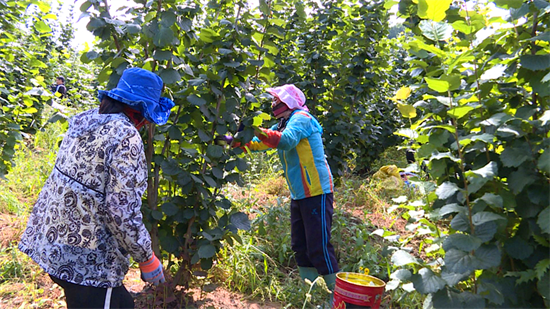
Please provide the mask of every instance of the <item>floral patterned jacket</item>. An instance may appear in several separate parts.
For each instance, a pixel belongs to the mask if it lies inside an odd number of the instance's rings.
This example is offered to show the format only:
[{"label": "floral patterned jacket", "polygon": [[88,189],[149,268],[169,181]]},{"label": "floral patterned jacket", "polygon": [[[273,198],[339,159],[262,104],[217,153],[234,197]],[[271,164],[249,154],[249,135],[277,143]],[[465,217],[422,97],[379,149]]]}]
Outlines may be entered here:
[{"label": "floral patterned jacket", "polygon": [[129,254],[137,262],[144,262],[152,257],[151,238],[142,221],[141,206],[141,199],[146,187],[147,171],[143,143],[138,131],[124,114],[99,114],[97,108],[74,116],[69,123],[69,129],[61,144],[53,171],[47,180],[30,215],[26,229],[19,244],[19,249],[28,255],[50,275],[75,284],[98,287],[117,287],[121,285],[129,266]]}]

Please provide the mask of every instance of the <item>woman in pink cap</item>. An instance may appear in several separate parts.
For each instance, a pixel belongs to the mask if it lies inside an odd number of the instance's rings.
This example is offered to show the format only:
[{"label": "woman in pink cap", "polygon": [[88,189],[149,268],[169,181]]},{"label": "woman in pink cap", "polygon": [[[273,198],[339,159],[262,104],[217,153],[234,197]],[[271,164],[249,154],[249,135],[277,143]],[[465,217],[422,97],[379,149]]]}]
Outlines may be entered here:
[{"label": "woman in pink cap", "polygon": [[253,140],[247,145],[250,150],[257,151],[273,148],[277,149],[291,195],[291,242],[298,266],[299,272],[302,278],[314,281],[319,274],[323,276],[328,287],[332,290],[335,284],[335,275],[339,270],[336,259],[334,249],[330,242],[333,210],[333,180],[330,168],[325,157],[324,148],[322,140],[322,128],[318,121],[309,113],[309,109],[305,104],[306,99],[302,91],[292,84],[288,84],[278,87],[266,89],[273,96],[272,109],[274,115],[280,122],[269,129],[262,129],[263,134],[258,132]]}]

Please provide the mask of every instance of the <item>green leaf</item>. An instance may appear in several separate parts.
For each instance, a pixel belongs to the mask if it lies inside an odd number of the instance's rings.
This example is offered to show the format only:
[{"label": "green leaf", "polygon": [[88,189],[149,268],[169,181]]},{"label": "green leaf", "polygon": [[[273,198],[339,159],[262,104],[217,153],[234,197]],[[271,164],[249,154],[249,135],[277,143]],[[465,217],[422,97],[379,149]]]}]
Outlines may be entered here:
[{"label": "green leaf", "polygon": [[478,280],[478,294],[482,295],[492,303],[500,305],[504,303],[504,297],[503,293],[505,293],[502,286],[496,282],[488,282],[488,280]]},{"label": "green leaf", "polygon": [[441,58],[443,58],[447,57],[447,54],[442,50],[432,45],[429,45],[421,41],[417,40],[408,44],[409,48],[410,48],[417,51],[422,50],[424,50],[432,53],[436,55]]},{"label": "green leaf", "polygon": [[451,221],[451,227],[456,230],[464,232],[468,232],[470,228],[470,225],[468,217],[463,213],[458,213]]},{"label": "green leaf", "polygon": [[472,223],[477,226],[483,224],[487,222],[498,220],[506,220],[506,218],[501,215],[495,213],[489,212],[478,212],[472,216]]},{"label": "green leaf", "polygon": [[176,15],[171,11],[163,11],[161,14],[161,25],[162,25],[167,28],[169,28],[176,23]]},{"label": "green leaf", "polygon": [[189,85],[194,86],[199,86],[207,81],[201,78],[195,78],[197,79],[192,79],[188,81]]},{"label": "green leaf", "polygon": [[481,177],[474,174],[470,171],[466,173],[468,182],[468,194],[472,194],[478,192],[487,182],[491,180],[490,178]]},{"label": "green leaf", "polygon": [[[202,259],[200,262],[201,269],[206,270],[210,270],[212,268],[213,264],[213,259],[211,258],[209,259]],[[207,291],[207,286],[205,286],[204,289],[204,291]]]},{"label": "green leaf", "polygon": [[446,237],[443,243],[443,248],[446,252],[453,248],[465,251],[471,251],[479,248],[482,243],[482,240],[476,237],[466,234],[456,233],[450,235]]},{"label": "green leaf", "polygon": [[52,30],[49,25],[44,22],[44,21],[41,20],[37,22],[36,21],[35,26],[36,30],[41,33],[48,33],[52,31]]},{"label": "green leaf", "polygon": [[217,32],[207,28],[202,28],[199,35],[201,41],[205,42],[206,43],[212,43],[216,40],[218,36]]},{"label": "green leaf", "polygon": [[448,204],[439,209],[439,215],[441,216],[445,216],[449,214],[458,213],[464,213],[466,212],[466,208],[455,203],[451,203],[453,204]]},{"label": "green leaf", "polygon": [[471,33],[476,31],[476,30],[473,26],[468,24],[466,21],[462,20],[459,20],[452,23],[452,27],[456,30],[461,32],[467,35]]},{"label": "green leaf", "polygon": [[165,215],[169,216],[173,216],[174,215],[178,212],[179,208],[174,203],[168,202],[161,205],[161,208]]},{"label": "green leaf", "polygon": [[203,258],[207,259],[213,257],[216,253],[216,247],[210,244],[206,244],[201,246],[200,246],[198,251],[198,255],[201,259]]},{"label": "green leaf", "polygon": [[171,69],[164,69],[160,74],[161,79],[162,79],[165,84],[173,84],[181,80],[181,76],[177,70],[169,68]]},{"label": "green leaf", "polygon": [[455,194],[456,192],[460,190],[457,186],[456,184],[449,182],[445,182],[439,186],[436,190],[436,193],[439,199],[444,200],[448,199],[449,198]]},{"label": "green leaf", "polygon": [[151,214],[154,220],[161,220],[163,217],[164,216],[162,212],[158,210],[153,210],[152,209]]},{"label": "green leaf", "polygon": [[526,241],[517,235],[505,241],[504,248],[510,257],[521,260],[528,259],[526,258],[530,257],[534,250],[532,246]]},{"label": "green leaf", "polygon": [[170,253],[175,253],[177,252],[179,247],[179,243],[176,237],[169,235],[171,236],[160,236],[159,238],[162,249]]},{"label": "green leaf", "polygon": [[138,24],[127,24],[126,27],[127,32],[130,34],[137,34],[141,32],[141,26]]},{"label": "green leaf", "polygon": [[413,256],[407,252],[402,250],[398,250],[393,253],[391,260],[392,264],[396,267],[398,267],[411,264],[419,264]]},{"label": "green leaf", "polygon": [[470,106],[459,106],[449,110],[447,113],[450,117],[454,118],[459,119],[465,116],[471,111],[475,108],[472,107]]},{"label": "green leaf", "polygon": [[237,168],[242,172],[246,171],[248,169],[248,165],[247,161],[241,158],[237,158]]},{"label": "green leaf", "polygon": [[498,113],[493,115],[490,118],[485,120],[481,122],[481,125],[486,126],[499,126],[513,117],[505,113]]},{"label": "green leaf", "polygon": [[220,48],[219,47],[218,52],[223,55],[227,55],[233,53],[233,50],[224,48]]},{"label": "green leaf", "polygon": [[424,294],[434,293],[444,288],[446,284],[444,280],[435,274],[431,269],[427,268],[423,268],[419,270],[418,275],[414,275],[411,280],[415,288],[419,293]]},{"label": "green leaf", "polygon": [[547,258],[538,262],[535,267],[536,275],[537,273],[537,278],[542,279],[545,273],[547,273],[550,268],[550,259]]},{"label": "green leaf", "polygon": [[266,1],[267,0],[259,0],[259,8],[261,12],[264,16],[269,16],[270,14],[270,10],[269,6]]},{"label": "green leaf", "polygon": [[543,233],[550,234],[550,207],[546,207],[538,216],[537,223],[541,229]]},{"label": "green leaf", "polygon": [[407,269],[398,269],[390,275],[390,278],[395,279],[397,279],[401,281],[405,281],[409,280],[412,275],[411,271]]},{"label": "green leaf", "polygon": [[80,7],[80,11],[82,12],[86,12],[92,5],[92,1],[86,1],[82,3]]},{"label": "green leaf", "polygon": [[174,140],[178,140],[182,137],[182,133],[180,130],[176,125],[172,125],[168,130],[168,135],[170,139]]},{"label": "green leaf", "polygon": [[517,194],[523,190],[523,188],[531,184],[535,181],[537,174],[532,170],[528,170],[521,166],[518,170],[511,173],[508,178],[508,186],[514,194]]},{"label": "green leaf", "polygon": [[532,154],[528,144],[524,142],[525,143],[517,143],[511,147],[506,147],[500,156],[501,161],[505,167],[519,167],[524,161],[532,159]]},{"label": "green leaf", "polygon": [[484,242],[491,241],[496,233],[497,231],[497,224],[493,221],[489,222],[487,222],[483,224],[476,226],[474,235],[478,238],[482,240]]},{"label": "green leaf", "polygon": [[483,167],[479,169],[470,171],[472,173],[484,178],[488,178],[491,179],[497,175],[498,171],[498,166],[496,162],[492,161]]},{"label": "green leaf", "polygon": [[450,85],[448,81],[437,79],[433,78],[425,77],[426,82],[428,83],[428,87],[433,90],[435,91],[442,92],[446,92],[450,89]]},{"label": "green leaf", "polygon": [[543,33],[543,34],[532,37],[533,38],[526,39],[526,41],[532,41],[530,42],[541,41],[550,42],[550,31],[547,31]]},{"label": "green leaf", "polygon": [[156,49],[153,54],[153,59],[160,61],[164,61],[172,59],[173,53],[172,51],[166,50],[160,50]]},{"label": "green leaf", "polygon": [[247,214],[246,214],[242,212],[237,212],[230,217],[230,220],[233,225],[239,229],[244,230],[250,230],[251,226],[250,221]]},{"label": "green leaf", "polygon": [[503,208],[503,200],[501,196],[491,193],[485,193],[482,197],[477,200],[482,200],[488,204],[494,206],[498,208]]},{"label": "green leaf", "polygon": [[501,262],[501,253],[499,249],[496,244],[489,244],[487,245],[483,245],[476,250],[474,254],[477,260],[476,269],[488,269],[492,267],[498,267]]},{"label": "green leaf", "polygon": [[476,270],[478,262],[475,257],[461,250],[455,249],[453,248],[446,252],[444,260],[445,260],[445,264],[448,269],[452,272],[457,273],[464,273],[468,272],[469,273]]},{"label": "green leaf", "polygon": [[416,110],[412,105],[397,103],[398,109],[401,113],[403,117],[408,118],[413,118],[417,116]]},{"label": "green leaf", "polygon": [[224,173],[222,169],[217,167],[213,167],[212,169],[212,173],[214,176],[215,177],[219,179],[223,179]]},{"label": "green leaf", "polygon": [[550,300],[550,272],[546,272],[544,276],[537,282],[537,289],[542,296],[543,296],[546,301]]},{"label": "green leaf", "polygon": [[482,134],[471,137],[471,140],[474,141],[481,141],[487,144],[492,143],[494,140],[495,136],[491,134],[486,133],[482,133]]},{"label": "green leaf", "polygon": [[215,180],[209,176],[204,175],[203,177],[206,182],[209,186],[213,188],[217,188],[218,186]]},{"label": "green leaf", "polygon": [[516,8],[516,9],[521,7],[524,1],[522,0],[494,0],[494,3],[498,6],[506,9],[511,8]]},{"label": "green leaf", "polygon": [[445,269],[441,272],[441,278],[450,286],[454,286],[467,277],[468,277],[469,273],[467,273],[459,274],[450,272]]},{"label": "green leaf", "polygon": [[431,40],[436,41],[446,41],[450,39],[452,35],[453,31],[453,27],[447,23],[443,22],[436,22],[429,20],[422,20],[419,24],[419,28],[424,36]]},{"label": "green leaf", "polygon": [[520,57],[520,64],[525,68],[534,71],[541,70],[545,70],[549,68],[550,68],[550,54],[546,54],[548,55],[524,55]]},{"label": "green leaf", "polygon": [[87,25],[87,30],[92,31],[99,28],[104,27],[106,24],[105,20],[102,18],[100,18],[92,17]]},{"label": "green leaf", "polygon": [[206,100],[203,99],[194,94],[193,94],[189,96],[188,95],[187,99],[190,103],[197,106],[201,106],[205,104],[206,104]]},{"label": "green leaf", "polygon": [[547,173],[548,174],[550,174],[550,147],[545,149],[538,159],[538,161],[537,168]]},{"label": "green leaf", "polygon": [[433,296],[433,308],[458,308],[479,309],[486,308],[484,299],[480,295],[476,295],[469,292],[456,293],[456,292],[450,290],[450,288],[446,288],[437,292]]},{"label": "green leaf", "polygon": [[454,156],[451,152],[437,152],[437,151],[430,157],[430,161],[436,160],[447,159],[448,159],[454,162],[458,162],[458,158]]},{"label": "green leaf", "polygon": [[224,209],[230,209],[231,207],[231,203],[228,199],[224,198],[215,202],[216,206],[217,206]]},{"label": "green leaf", "polygon": [[241,63],[239,62],[233,61],[229,61],[231,62],[226,62],[222,64],[227,67],[235,68],[241,65]]},{"label": "green leaf", "polygon": [[171,44],[174,39],[174,32],[169,28],[161,27],[159,31],[155,34],[153,38],[153,42],[156,46],[161,47],[163,47],[171,45]]},{"label": "green leaf", "polygon": [[198,135],[199,137],[202,142],[208,142],[212,139],[211,136],[211,135],[200,129],[199,128]]},{"label": "green leaf", "polygon": [[223,154],[223,147],[218,145],[209,145],[206,152],[207,156],[211,158],[221,158]]},{"label": "green leaf", "polygon": [[429,19],[437,22],[443,20],[446,16],[446,12],[449,8],[453,0],[418,0],[418,16],[423,19]]}]

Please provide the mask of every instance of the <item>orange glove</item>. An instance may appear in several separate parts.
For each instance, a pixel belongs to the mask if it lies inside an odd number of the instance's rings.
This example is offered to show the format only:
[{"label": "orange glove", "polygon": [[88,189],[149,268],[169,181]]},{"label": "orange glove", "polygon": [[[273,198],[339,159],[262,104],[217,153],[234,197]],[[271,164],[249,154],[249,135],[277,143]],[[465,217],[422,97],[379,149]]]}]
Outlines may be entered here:
[{"label": "orange glove", "polygon": [[144,281],[152,283],[155,285],[165,282],[165,279],[162,265],[159,259],[154,255],[149,260],[145,262],[139,263],[139,267],[141,272],[141,277]]}]

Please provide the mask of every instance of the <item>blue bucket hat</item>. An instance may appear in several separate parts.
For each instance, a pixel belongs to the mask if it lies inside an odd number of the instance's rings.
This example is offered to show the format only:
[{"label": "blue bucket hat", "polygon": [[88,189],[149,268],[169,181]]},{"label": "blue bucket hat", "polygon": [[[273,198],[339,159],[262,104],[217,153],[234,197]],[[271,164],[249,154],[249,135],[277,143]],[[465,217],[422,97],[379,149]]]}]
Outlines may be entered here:
[{"label": "blue bucket hat", "polygon": [[100,101],[106,96],[128,105],[137,110],[150,122],[160,125],[167,123],[171,108],[175,105],[173,101],[167,98],[160,96],[162,91],[163,83],[161,78],[157,75],[144,69],[138,68],[129,68],[124,71],[117,85],[117,87],[109,91],[100,90],[98,96]]}]

